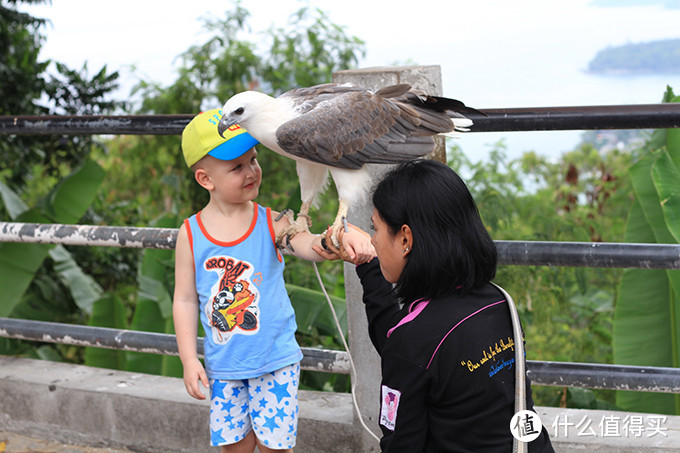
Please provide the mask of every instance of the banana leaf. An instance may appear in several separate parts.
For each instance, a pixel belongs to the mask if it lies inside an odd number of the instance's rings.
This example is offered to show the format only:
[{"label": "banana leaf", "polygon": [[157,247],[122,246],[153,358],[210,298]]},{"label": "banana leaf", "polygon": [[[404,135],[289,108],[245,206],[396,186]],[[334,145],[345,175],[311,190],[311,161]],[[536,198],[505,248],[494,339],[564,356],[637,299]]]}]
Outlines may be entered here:
[{"label": "banana leaf", "polygon": [[[653,183],[660,200],[660,204],[666,225],[675,242],[680,244],[680,171],[670,156],[668,152],[661,152],[652,167],[652,177]],[[680,150],[680,143],[678,143],[678,150]],[[680,151],[677,156],[680,158]]]},{"label": "banana leaf", "polygon": [[15,219],[22,213],[28,209],[28,207],[19,196],[6,185],[0,181],[0,197],[11,219]]},{"label": "banana leaf", "polygon": [[[16,198],[7,193],[8,188],[3,186],[3,199],[9,212],[17,214],[13,220],[20,222],[55,223],[76,223],[91,204],[104,177],[103,170],[94,162],[87,160],[59,184],[34,208],[21,211],[21,205]],[[47,255],[56,246],[49,244],[0,243],[0,285],[3,289],[0,293],[0,317],[10,316],[34,277]]]},{"label": "banana leaf", "polygon": [[[624,272],[617,299],[613,329],[614,362],[618,364],[669,367],[679,367],[680,360],[680,270],[655,270],[629,269]],[[677,131],[669,130],[655,136],[665,138],[665,148],[652,150],[629,170],[635,196],[627,221],[625,239],[629,243],[665,243],[674,244],[680,242],[680,166],[680,137]],[[616,405],[626,411],[674,414],[680,413],[680,399],[679,395],[617,391]],[[669,89],[664,100],[680,101]]]},{"label": "banana leaf", "polygon": [[[613,351],[614,363],[622,365],[658,366],[668,366],[672,361],[672,350],[670,342],[671,331],[669,297],[669,284],[666,272],[662,270],[628,269],[624,271],[615,311],[613,327]],[[616,391],[616,404],[621,410],[656,413],[675,413],[674,396],[669,394]],[[626,241],[643,243],[654,242],[654,236],[644,217],[639,202],[635,200],[628,218],[626,237]]]},{"label": "banana leaf", "polygon": [[[149,332],[166,333],[174,333],[172,318],[172,297],[168,290],[172,286],[169,277],[173,272],[173,250],[145,249],[142,255],[138,278],[139,290],[133,318],[130,329]],[[182,376],[182,366],[178,357],[134,352],[127,352],[126,369],[131,371],[174,376],[178,377]],[[154,223],[154,227],[165,228],[177,227],[178,222],[177,216],[168,215]]]},{"label": "banana leaf", "polygon": [[[317,333],[330,336],[334,338],[337,345],[342,345],[334,319],[327,302],[322,292],[309,289],[290,284],[286,284],[288,294],[295,311],[298,328],[298,332],[308,335],[313,335]],[[347,336],[347,323],[346,304],[344,299],[334,296],[330,296],[333,306],[338,318],[343,334]]]},{"label": "banana leaf", "polygon": [[93,304],[102,297],[103,291],[100,285],[89,275],[84,272],[68,251],[62,245],[58,245],[48,252],[54,263],[54,269],[60,280],[69,290],[77,306],[87,314],[91,314]]},{"label": "banana leaf", "polygon": [[[127,329],[127,320],[125,307],[118,297],[113,294],[107,294],[94,303],[91,316],[88,325],[96,327],[106,327],[120,329]],[[85,365],[102,368],[121,370],[125,370],[126,355],[124,351],[91,347],[85,347]]]}]

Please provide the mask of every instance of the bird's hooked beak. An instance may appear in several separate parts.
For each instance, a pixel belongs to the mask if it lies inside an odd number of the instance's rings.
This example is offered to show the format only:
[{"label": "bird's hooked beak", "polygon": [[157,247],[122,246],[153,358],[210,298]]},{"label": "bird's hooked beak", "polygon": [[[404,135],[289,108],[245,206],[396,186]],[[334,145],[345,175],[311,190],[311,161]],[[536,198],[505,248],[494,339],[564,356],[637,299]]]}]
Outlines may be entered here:
[{"label": "bird's hooked beak", "polygon": [[218,123],[218,132],[220,136],[224,138],[223,133],[229,128],[236,124],[236,121],[229,116],[228,114],[224,114]]}]

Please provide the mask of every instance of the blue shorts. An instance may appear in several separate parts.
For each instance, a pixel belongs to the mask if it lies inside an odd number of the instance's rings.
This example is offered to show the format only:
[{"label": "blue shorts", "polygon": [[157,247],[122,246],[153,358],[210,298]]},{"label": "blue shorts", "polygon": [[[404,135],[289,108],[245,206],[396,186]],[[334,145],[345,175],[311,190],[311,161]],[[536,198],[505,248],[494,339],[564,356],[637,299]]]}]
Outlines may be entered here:
[{"label": "blue shorts", "polygon": [[211,400],[210,423],[212,446],[230,445],[242,440],[252,428],[261,443],[272,449],[289,449],[294,447],[296,442],[298,415],[298,392],[300,365],[296,363],[256,378],[240,380],[210,380]]}]

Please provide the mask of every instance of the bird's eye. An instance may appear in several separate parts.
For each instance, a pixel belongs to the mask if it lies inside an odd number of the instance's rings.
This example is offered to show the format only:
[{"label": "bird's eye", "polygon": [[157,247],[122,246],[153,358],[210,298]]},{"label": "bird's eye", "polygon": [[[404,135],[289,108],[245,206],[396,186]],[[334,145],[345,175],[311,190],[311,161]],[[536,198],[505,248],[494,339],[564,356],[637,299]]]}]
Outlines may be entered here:
[{"label": "bird's eye", "polygon": [[244,109],[241,107],[237,109],[233,112],[238,115],[242,115],[244,113]]}]

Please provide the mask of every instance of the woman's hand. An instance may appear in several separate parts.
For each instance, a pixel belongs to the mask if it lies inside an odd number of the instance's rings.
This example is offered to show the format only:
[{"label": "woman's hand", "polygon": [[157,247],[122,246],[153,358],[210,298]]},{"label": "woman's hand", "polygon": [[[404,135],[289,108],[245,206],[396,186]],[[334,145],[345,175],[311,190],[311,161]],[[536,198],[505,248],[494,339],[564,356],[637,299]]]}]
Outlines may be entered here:
[{"label": "woman's hand", "polygon": [[348,223],[348,231],[341,230],[338,236],[338,240],[341,244],[339,248],[335,247],[331,238],[332,231],[329,226],[322,241],[324,248],[316,247],[314,249],[318,254],[329,260],[341,259],[356,265],[366,263],[376,256],[375,250],[372,245],[370,235],[354,225]]}]

